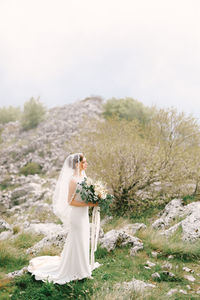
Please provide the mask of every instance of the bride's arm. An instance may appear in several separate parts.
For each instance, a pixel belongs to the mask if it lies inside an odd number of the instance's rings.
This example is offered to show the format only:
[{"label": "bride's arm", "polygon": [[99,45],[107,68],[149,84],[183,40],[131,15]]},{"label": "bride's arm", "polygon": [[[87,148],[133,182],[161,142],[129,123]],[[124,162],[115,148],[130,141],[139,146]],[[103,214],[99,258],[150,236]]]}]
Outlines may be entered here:
[{"label": "bride's arm", "polygon": [[77,185],[76,181],[72,179],[70,182],[69,186],[68,199],[69,204],[73,206],[79,206],[77,207],[84,206],[89,206],[94,207],[92,206],[96,206],[99,204],[88,203],[77,201],[74,199],[76,194],[76,189]]}]

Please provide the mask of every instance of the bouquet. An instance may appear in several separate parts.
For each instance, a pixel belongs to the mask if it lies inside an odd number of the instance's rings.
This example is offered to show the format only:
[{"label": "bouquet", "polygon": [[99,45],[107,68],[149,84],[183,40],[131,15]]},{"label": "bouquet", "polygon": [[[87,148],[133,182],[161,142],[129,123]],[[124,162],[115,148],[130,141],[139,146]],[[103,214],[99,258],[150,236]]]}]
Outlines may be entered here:
[{"label": "bouquet", "polygon": [[82,200],[87,203],[89,202],[92,203],[97,203],[98,201],[98,204],[102,212],[108,215],[110,215],[109,209],[110,205],[111,204],[113,199],[113,195],[107,193],[107,190],[104,184],[100,181],[98,181],[94,182],[91,178],[87,178],[85,177],[83,181],[79,184],[81,187],[81,189],[77,189],[76,192],[77,193],[81,192],[80,193]]}]

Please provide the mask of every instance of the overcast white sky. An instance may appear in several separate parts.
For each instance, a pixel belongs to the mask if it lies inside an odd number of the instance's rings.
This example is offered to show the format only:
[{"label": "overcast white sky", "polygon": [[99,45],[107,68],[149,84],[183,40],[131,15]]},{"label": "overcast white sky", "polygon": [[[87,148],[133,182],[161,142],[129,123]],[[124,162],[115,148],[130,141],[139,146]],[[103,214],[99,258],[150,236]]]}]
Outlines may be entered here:
[{"label": "overcast white sky", "polygon": [[49,107],[58,106],[78,100],[91,95],[101,95],[104,99],[129,96],[141,101],[146,105],[158,104],[160,106],[176,106],[180,110],[191,112],[200,118],[200,0],[194,0],[35,0],[0,0],[0,106],[22,106],[31,96],[36,97],[40,96],[40,100]]}]

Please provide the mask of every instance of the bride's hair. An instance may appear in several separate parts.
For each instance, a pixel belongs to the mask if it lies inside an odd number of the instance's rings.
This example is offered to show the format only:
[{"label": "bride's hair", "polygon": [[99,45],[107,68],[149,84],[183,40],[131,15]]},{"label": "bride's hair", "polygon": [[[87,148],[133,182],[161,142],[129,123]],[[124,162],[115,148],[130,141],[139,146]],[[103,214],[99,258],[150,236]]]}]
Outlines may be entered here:
[{"label": "bride's hair", "polygon": [[72,157],[71,158],[69,161],[69,165],[72,169],[76,169],[76,164],[82,162],[82,161],[84,157],[85,156],[81,153],[79,154],[77,154]]}]

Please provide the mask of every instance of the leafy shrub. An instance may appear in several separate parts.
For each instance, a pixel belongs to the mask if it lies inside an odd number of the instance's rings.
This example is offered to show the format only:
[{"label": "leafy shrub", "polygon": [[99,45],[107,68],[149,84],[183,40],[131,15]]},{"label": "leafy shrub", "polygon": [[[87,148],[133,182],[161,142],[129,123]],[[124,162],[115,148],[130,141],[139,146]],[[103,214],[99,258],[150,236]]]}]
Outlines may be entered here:
[{"label": "leafy shrub", "polygon": [[20,107],[16,107],[10,106],[8,107],[4,107],[0,108],[0,124],[5,124],[11,121],[15,121],[19,119],[20,119],[21,115],[21,112]]},{"label": "leafy shrub", "polygon": [[20,169],[20,174],[22,174],[26,176],[29,175],[40,174],[41,172],[42,167],[37,163],[35,162],[29,162],[29,163]]},{"label": "leafy shrub", "polygon": [[140,102],[131,98],[120,98],[122,99],[110,98],[104,105],[104,110],[103,114],[105,118],[107,118],[115,116],[119,117],[119,119],[125,119],[130,121],[136,119],[140,121],[142,123],[146,123],[150,118],[153,111],[153,110],[147,107],[146,107]]},{"label": "leafy shrub", "polygon": [[44,114],[45,116],[46,109],[43,104],[39,101],[39,97],[38,99],[34,99],[33,96],[30,100],[24,103],[24,108],[21,120],[22,127],[24,130],[28,130],[37,127],[40,122],[44,119]]}]

